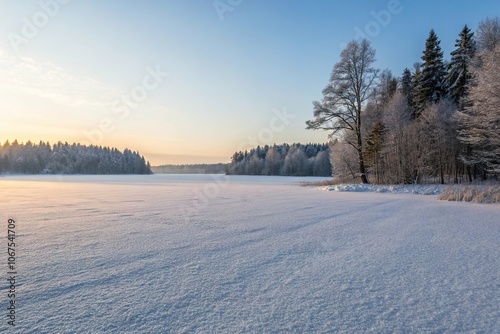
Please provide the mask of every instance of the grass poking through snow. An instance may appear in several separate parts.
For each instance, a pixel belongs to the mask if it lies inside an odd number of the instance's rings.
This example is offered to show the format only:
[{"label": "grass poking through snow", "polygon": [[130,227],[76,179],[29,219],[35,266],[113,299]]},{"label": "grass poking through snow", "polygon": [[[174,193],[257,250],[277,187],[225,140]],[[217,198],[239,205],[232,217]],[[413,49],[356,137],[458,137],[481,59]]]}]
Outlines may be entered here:
[{"label": "grass poking through snow", "polygon": [[500,185],[480,186],[461,186],[451,187],[444,190],[442,194],[438,198],[439,200],[456,201],[461,201],[479,203],[489,204],[496,203],[500,203]]},{"label": "grass poking through snow", "polygon": [[380,192],[403,193],[430,194],[439,194],[438,199],[446,201],[458,201],[488,204],[500,203],[500,183],[468,185],[463,184],[444,187],[440,185],[414,185],[375,185],[371,184],[367,185],[345,183],[337,179],[333,179],[319,182],[301,182],[302,186],[326,187],[325,190],[334,191],[363,191]]}]

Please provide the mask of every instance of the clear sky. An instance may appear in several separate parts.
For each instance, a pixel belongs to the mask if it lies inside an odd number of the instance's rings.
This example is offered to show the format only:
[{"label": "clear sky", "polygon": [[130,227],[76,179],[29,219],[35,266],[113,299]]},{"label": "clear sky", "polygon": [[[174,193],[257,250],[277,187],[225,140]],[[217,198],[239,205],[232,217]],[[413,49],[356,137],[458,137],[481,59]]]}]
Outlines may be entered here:
[{"label": "clear sky", "polygon": [[153,164],[173,163],[226,162],[234,151],[272,143],[326,142],[328,133],[305,130],[305,121],[312,117],[312,100],[319,100],[333,66],[338,60],[342,46],[354,38],[367,37],[377,51],[377,67],[391,69],[398,77],[405,67],[410,67],[419,60],[430,29],[435,29],[447,59],[464,24],[475,30],[482,19],[500,15],[500,1],[359,0],[304,1],[300,0],[136,0],[66,0],[14,1],[0,0],[0,140],[77,142],[138,150]]}]

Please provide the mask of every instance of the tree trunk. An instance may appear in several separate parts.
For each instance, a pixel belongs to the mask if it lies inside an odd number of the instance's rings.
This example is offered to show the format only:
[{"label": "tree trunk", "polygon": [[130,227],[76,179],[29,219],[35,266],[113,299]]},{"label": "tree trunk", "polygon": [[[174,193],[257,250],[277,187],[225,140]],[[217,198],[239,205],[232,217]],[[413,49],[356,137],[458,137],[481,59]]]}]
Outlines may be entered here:
[{"label": "tree trunk", "polygon": [[360,162],[360,166],[361,180],[363,184],[368,184],[369,182],[367,178],[366,173],[364,173],[365,167],[364,168],[364,163],[361,159]]},{"label": "tree trunk", "polygon": [[362,183],[366,184],[369,183],[369,182],[366,175],[366,169],[365,167],[363,154],[361,150],[358,150],[359,166],[359,171]]},{"label": "tree trunk", "polygon": [[471,183],[472,183],[473,179],[472,177],[472,173],[470,165],[467,165],[466,167],[466,171],[468,179],[468,182]]},{"label": "tree trunk", "polygon": [[363,146],[361,132],[361,119],[362,107],[361,98],[359,94],[358,95],[356,99],[357,99],[357,118],[356,123],[357,121],[356,131],[358,150],[359,166],[359,170],[361,178],[362,183],[365,184],[369,183],[366,174],[366,170],[364,161],[363,150]]}]

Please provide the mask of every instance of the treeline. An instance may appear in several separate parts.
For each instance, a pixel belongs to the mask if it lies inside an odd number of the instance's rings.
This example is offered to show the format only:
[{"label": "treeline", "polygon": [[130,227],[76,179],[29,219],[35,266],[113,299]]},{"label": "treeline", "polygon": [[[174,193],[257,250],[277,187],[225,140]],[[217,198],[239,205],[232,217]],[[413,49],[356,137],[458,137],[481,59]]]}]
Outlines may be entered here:
[{"label": "treeline", "polygon": [[363,182],[401,184],[429,182],[447,183],[470,182],[476,179],[498,178],[500,174],[500,20],[496,18],[483,20],[475,34],[466,25],[460,32],[449,61],[444,59],[437,33],[432,29],[427,39],[421,60],[410,69],[405,69],[401,77],[395,77],[389,70],[381,71],[373,67],[375,51],[366,40],[351,42],[341,54],[341,60],[334,67],[329,84],[323,92],[323,101],[314,102],[314,119],[307,122],[309,129],[322,129],[330,131],[333,138],[331,159],[335,176],[345,180],[359,179]]},{"label": "treeline", "polygon": [[224,163],[218,163],[216,164],[189,164],[171,165],[167,165],[155,166],[151,167],[152,171],[156,174],[225,174],[228,164]]},{"label": "treeline", "polygon": [[227,169],[227,174],[232,175],[270,175],[293,176],[331,176],[332,169],[329,158],[330,149],[328,144],[309,144],[305,145],[299,144],[288,144],[276,145],[271,146],[267,145],[242,152],[236,152],[231,158],[231,162]]},{"label": "treeline", "polygon": [[71,144],[59,142],[53,145],[41,141],[39,144],[34,144],[30,141],[19,144],[16,139],[13,143],[6,141],[2,146],[0,143],[0,173],[35,174],[152,174],[150,164],[137,152],[125,149],[123,153],[115,148],[96,146],[88,146],[77,144]]}]

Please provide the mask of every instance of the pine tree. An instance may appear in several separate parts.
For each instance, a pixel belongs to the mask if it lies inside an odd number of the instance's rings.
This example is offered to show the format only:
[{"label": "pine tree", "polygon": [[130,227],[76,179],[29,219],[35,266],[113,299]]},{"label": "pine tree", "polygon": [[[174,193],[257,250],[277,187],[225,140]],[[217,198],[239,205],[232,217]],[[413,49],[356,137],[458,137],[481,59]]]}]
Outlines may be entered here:
[{"label": "pine tree", "polygon": [[452,58],[449,67],[449,73],[447,78],[449,89],[449,94],[452,100],[459,106],[465,94],[466,96],[468,84],[471,78],[472,62],[476,52],[476,43],[474,39],[474,33],[465,25],[459,36],[461,37],[456,40],[455,46],[457,47],[451,54]]},{"label": "pine tree", "polygon": [[412,110],[415,106],[414,99],[414,93],[415,88],[414,85],[414,81],[412,73],[409,68],[405,68],[400,83],[399,91],[406,100],[408,105]]},{"label": "pine tree", "polygon": [[421,70],[421,64],[417,62],[414,65],[414,71],[411,78],[411,83],[412,89],[409,96],[408,103],[409,108],[410,106],[411,116],[412,119],[416,119],[419,115],[418,106],[417,104],[420,93],[422,71]]},{"label": "pine tree", "polygon": [[440,42],[434,30],[431,30],[425,46],[422,58],[423,62],[422,67],[422,71],[419,82],[419,87],[417,103],[418,111],[421,112],[428,103],[436,103],[443,97],[446,95],[445,79],[446,73],[443,61],[443,52],[441,51]]},{"label": "pine tree", "polygon": [[375,124],[369,133],[366,141],[365,150],[365,154],[368,165],[372,170],[375,175],[376,181],[378,183],[380,183],[380,179],[381,161],[382,160],[381,153],[383,148],[384,142],[384,134],[386,130],[384,124],[380,121],[375,123]]},{"label": "pine tree", "polygon": [[410,95],[412,91],[412,76],[411,72],[407,67],[403,72],[402,79],[401,77],[400,91],[408,100],[409,102],[410,98]]}]

